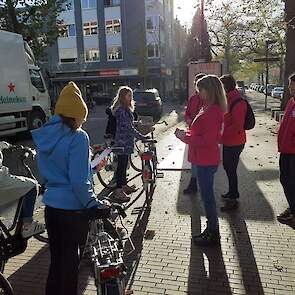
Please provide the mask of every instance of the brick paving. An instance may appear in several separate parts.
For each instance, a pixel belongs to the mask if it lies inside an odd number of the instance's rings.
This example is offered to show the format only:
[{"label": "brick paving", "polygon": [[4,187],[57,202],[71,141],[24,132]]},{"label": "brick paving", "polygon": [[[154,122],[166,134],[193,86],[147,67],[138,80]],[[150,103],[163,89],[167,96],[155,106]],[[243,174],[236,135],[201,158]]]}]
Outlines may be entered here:
[{"label": "brick paving", "polygon": [[[129,268],[127,286],[137,294],[200,294],[204,295],[217,294],[244,294],[249,295],[262,294],[295,294],[295,253],[294,230],[287,226],[279,224],[275,217],[287,206],[279,180],[278,165],[278,155],[276,147],[276,137],[277,123],[264,113],[257,111],[257,127],[248,133],[248,141],[239,165],[240,189],[241,199],[239,209],[231,213],[219,213],[219,219],[221,235],[221,247],[201,248],[191,245],[191,233],[199,233],[205,226],[205,218],[199,194],[195,196],[184,196],[181,191],[186,186],[190,176],[187,172],[165,172],[164,179],[159,179],[151,209],[138,214],[132,214],[134,207],[139,207],[144,200],[139,200],[127,213],[126,223],[137,249],[125,259]],[[44,288],[47,272],[49,257],[48,247],[32,238],[25,253],[8,261],[5,271],[17,294],[44,294]],[[158,148],[161,160],[177,146],[172,130],[162,130]],[[79,288],[82,294],[96,294],[90,270],[86,264],[81,267]],[[218,204],[220,204],[220,194],[226,191],[226,177],[221,165],[216,177],[215,190]],[[155,236],[148,240],[143,237],[146,230],[154,231]],[[178,118],[174,121],[176,126],[182,126]],[[254,101],[258,110],[260,102]]]}]

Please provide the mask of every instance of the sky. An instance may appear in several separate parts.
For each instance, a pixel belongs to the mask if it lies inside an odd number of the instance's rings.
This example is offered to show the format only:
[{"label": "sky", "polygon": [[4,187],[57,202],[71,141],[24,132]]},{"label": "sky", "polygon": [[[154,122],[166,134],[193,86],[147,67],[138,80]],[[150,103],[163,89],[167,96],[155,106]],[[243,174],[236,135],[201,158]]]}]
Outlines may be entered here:
[{"label": "sky", "polygon": [[[196,10],[196,6],[200,3],[200,0],[174,0],[174,10],[175,18],[177,15],[177,17],[183,25],[187,25],[190,26],[191,22]],[[223,1],[221,0],[214,0],[214,3],[218,4],[219,3]],[[205,4],[206,4],[206,0],[205,0]]]}]

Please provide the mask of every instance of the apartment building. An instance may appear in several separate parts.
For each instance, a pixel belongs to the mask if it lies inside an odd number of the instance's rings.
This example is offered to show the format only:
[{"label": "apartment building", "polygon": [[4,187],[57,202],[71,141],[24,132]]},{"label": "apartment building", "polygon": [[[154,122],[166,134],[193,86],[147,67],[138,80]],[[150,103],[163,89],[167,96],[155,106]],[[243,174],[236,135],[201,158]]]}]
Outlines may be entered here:
[{"label": "apartment building", "polygon": [[49,49],[49,60],[47,69],[50,74],[55,96],[69,80],[75,81],[80,87],[86,96],[91,96],[97,100],[108,100],[112,97],[120,85],[128,85],[134,88],[158,88],[162,96],[169,96],[173,90],[175,57],[174,35],[173,30],[174,23],[173,10],[173,0],[67,0],[64,11],[60,14],[59,19],[63,21],[60,27],[60,35],[55,45]]}]

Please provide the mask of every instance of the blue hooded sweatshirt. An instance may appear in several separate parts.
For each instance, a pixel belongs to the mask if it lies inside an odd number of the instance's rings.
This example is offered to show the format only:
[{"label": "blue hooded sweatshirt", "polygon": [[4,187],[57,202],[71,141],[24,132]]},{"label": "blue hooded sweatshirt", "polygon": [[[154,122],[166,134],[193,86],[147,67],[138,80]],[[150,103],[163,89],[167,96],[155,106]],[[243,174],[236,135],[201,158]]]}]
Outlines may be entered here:
[{"label": "blue hooded sweatshirt", "polygon": [[96,206],[101,208],[101,204],[96,198],[91,180],[92,176],[90,165],[89,139],[85,130],[79,129],[75,132],[62,123],[61,117],[57,116],[53,116],[51,120],[41,128],[36,130],[32,131],[32,136],[37,148],[38,165],[41,174],[45,181],[47,189],[43,197],[43,202],[48,206],[55,208],[69,210],[79,210]]}]

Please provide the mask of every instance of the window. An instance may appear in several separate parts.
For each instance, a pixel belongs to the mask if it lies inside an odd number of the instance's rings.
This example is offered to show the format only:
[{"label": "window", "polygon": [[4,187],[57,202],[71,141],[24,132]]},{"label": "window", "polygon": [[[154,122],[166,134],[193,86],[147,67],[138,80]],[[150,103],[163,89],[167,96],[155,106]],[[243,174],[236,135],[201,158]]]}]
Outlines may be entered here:
[{"label": "window", "polygon": [[75,37],[76,35],[75,25],[74,24],[70,24],[69,26],[68,24],[69,37]]},{"label": "window", "polygon": [[96,8],[97,4],[97,0],[81,0],[82,6],[83,9],[87,9]]},{"label": "window", "polygon": [[148,44],[148,57],[151,58],[155,57],[159,57],[159,45],[154,43],[150,43],[152,44]]},{"label": "window", "polygon": [[63,58],[65,59],[60,59],[60,62],[63,63],[72,63],[77,62],[77,58]]},{"label": "window", "polygon": [[84,23],[83,26],[83,30],[84,36],[97,35],[98,33],[98,27],[97,22],[87,22],[89,23]]},{"label": "window", "polygon": [[159,26],[158,27],[159,17],[157,16],[149,16],[151,17],[147,17],[146,20],[146,29],[149,30],[157,30]]},{"label": "window", "polygon": [[68,0],[66,1],[62,4],[62,8],[66,11],[73,10],[74,6],[74,5],[73,1],[75,0]]},{"label": "window", "polygon": [[115,6],[119,6],[120,4],[120,0],[104,0],[104,6],[106,7]]},{"label": "window", "polygon": [[85,60],[89,62],[92,61],[98,61],[100,60],[99,49],[95,48],[91,48],[90,50],[90,48],[85,50]]},{"label": "window", "polygon": [[43,81],[41,77],[40,70],[35,70],[31,69],[29,70],[30,74],[31,82],[33,86],[39,90],[39,92],[45,92],[45,87]]},{"label": "window", "polygon": [[107,55],[108,61],[113,60],[122,60],[122,50],[121,46],[115,46],[113,47],[109,47],[107,51]]},{"label": "window", "polygon": [[67,25],[64,24],[60,25],[59,26],[59,37],[63,38],[64,37],[75,37],[76,35],[75,24],[71,24]]},{"label": "window", "polygon": [[106,23],[106,33],[109,34],[120,33],[121,31],[121,20],[119,19],[115,19],[113,20],[107,20]]}]

